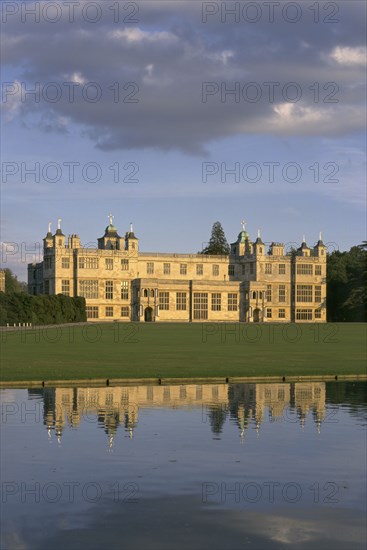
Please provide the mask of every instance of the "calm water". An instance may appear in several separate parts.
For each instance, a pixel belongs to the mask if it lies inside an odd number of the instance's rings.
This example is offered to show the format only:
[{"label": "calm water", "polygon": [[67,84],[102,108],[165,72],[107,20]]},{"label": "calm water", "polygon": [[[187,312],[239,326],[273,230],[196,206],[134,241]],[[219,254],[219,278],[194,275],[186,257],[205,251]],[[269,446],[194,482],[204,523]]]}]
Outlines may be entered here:
[{"label": "calm water", "polygon": [[2,426],[1,431],[2,549],[164,549],[321,548],[345,549],[364,548],[366,537],[366,435],[367,383],[234,384],[2,390]]}]

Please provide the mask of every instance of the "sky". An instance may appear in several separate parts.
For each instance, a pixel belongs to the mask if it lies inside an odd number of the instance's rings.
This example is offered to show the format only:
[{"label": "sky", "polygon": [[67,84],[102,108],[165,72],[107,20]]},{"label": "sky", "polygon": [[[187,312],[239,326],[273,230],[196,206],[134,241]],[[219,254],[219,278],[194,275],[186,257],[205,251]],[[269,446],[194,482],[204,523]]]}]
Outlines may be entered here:
[{"label": "sky", "polygon": [[256,238],[259,227],[264,242],[301,243],[303,236],[312,247],[321,232],[329,250],[346,250],[365,239],[366,172],[365,133],[366,6],[364,1],[300,2],[212,2],[163,0],[129,2],[76,0],[48,2],[12,1],[1,3],[2,30],[1,173],[2,219],[1,223],[2,267],[9,267],[24,281],[27,262],[42,260],[40,247],[50,221],[55,232],[59,217],[64,234],[77,233],[88,246],[104,233],[110,212],[122,236],[132,223],[142,251],[196,253],[208,242],[213,222],[220,220],[230,243],[236,240],[243,219],[251,238]]}]

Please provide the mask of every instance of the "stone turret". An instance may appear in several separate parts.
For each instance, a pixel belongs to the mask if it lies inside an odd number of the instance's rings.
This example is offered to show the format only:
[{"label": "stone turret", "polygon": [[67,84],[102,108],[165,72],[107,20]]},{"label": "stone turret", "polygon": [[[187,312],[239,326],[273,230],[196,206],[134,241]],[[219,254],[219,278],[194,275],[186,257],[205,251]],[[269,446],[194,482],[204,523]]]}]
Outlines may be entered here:
[{"label": "stone turret", "polygon": [[125,237],[125,250],[126,250],[132,253],[138,253],[138,239],[135,235],[133,229],[133,225],[134,224],[130,223],[130,231],[126,232]]},{"label": "stone turret", "polygon": [[326,260],[326,253],[327,249],[322,240],[322,234],[320,231],[319,235],[319,239],[315,246],[314,247],[313,252],[314,256],[319,257],[324,257]]},{"label": "stone turret", "polygon": [[62,231],[61,228],[61,223],[62,219],[58,217],[58,227],[53,238],[53,244],[55,248],[64,248],[65,246],[65,236]]},{"label": "stone turret", "polygon": [[48,227],[48,231],[45,238],[43,240],[44,253],[48,252],[47,251],[47,249],[49,249],[53,248],[54,244],[53,237],[51,230],[51,222],[49,222]]},{"label": "stone turret", "polygon": [[311,252],[310,248],[307,245],[305,240],[305,236],[303,236],[302,244],[301,245],[297,250],[297,255],[307,257],[305,256],[310,256]]},{"label": "stone turret", "polygon": [[258,229],[258,233],[257,238],[253,246],[254,254],[257,256],[264,255],[265,253],[265,245],[262,240],[261,238],[260,229]]}]

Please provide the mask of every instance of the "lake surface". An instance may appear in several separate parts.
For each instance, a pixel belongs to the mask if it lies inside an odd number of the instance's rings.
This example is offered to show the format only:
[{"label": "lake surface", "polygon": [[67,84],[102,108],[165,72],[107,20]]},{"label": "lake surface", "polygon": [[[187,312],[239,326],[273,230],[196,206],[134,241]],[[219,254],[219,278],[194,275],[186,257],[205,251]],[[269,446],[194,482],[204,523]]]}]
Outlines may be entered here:
[{"label": "lake surface", "polygon": [[366,541],[366,438],[367,382],[252,384],[221,384],[158,386],[148,385],[94,388],[1,389],[2,424],[1,429],[2,549],[137,549],[273,549],[288,548],[363,549]]}]

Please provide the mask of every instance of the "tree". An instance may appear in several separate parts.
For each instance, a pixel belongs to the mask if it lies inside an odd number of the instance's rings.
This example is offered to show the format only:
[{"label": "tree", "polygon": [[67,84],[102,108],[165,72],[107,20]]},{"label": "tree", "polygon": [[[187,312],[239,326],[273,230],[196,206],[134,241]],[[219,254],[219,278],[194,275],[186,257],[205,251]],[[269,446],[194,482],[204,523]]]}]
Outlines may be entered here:
[{"label": "tree", "polygon": [[297,255],[297,249],[294,247],[292,245],[286,254],[286,256],[290,256],[293,261],[294,259]]},{"label": "tree", "polygon": [[348,252],[343,252],[335,251],[327,256],[327,308],[329,321],[365,321],[367,318],[367,251],[366,242],[361,245],[352,247]]},{"label": "tree", "polygon": [[208,244],[199,254],[213,255],[227,255],[231,252],[221,223],[218,221],[213,224],[210,240]]},{"label": "tree", "polygon": [[224,424],[227,418],[227,410],[223,409],[222,405],[221,404],[217,405],[210,406],[209,415],[209,419],[212,431],[215,434],[219,434],[222,432]]},{"label": "tree", "polygon": [[23,282],[18,281],[17,276],[8,268],[7,268],[3,271],[5,271],[5,292],[8,293],[17,293],[26,292],[27,286],[27,284]]}]

